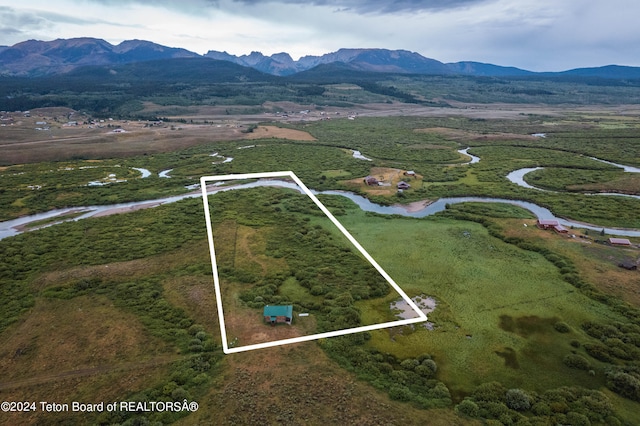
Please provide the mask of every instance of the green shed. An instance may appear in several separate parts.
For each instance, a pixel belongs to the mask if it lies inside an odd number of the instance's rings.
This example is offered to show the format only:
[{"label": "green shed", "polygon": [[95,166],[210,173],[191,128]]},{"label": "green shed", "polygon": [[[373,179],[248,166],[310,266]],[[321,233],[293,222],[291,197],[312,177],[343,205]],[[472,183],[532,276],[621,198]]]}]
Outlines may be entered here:
[{"label": "green shed", "polygon": [[263,315],[265,322],[275,325],[277,323],[285,323],[290,325],[292,320],[293,314],[293,305],[276,305],[272,306],[268,305],[264,307]]}]

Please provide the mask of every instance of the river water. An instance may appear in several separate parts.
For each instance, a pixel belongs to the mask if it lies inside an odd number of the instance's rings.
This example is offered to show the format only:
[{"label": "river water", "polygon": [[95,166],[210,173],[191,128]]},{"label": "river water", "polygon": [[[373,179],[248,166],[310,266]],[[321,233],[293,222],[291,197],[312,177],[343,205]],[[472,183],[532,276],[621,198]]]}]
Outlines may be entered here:
[{"label": "river water", "polygon": [[[530,185],[524,180],[524,176],[529,173],[538,170],[544,169],[544,167],[535,167],[533,168],[523,168],[510,172],[507,176],[508,180],[522,187],[548,192],[557,192],[555,191],[547,190]],[[640,168],[622,165],[615,163],[595,158],[596,157],[589,157],[594,160],[606,163],[624,169],[625,172],[634,173],[640,173]],[[602,192],[598,193],[592,193],[587,195],[597,195],[620,196],[640,199],[640,195],[636,195],[616,193],[607,193]]]},{"label": "river water", "polygon": [[[556,220],[563,225],[569,227],[573,226],[598,231],[604,229],[607,234],[630,236],[640,236],[640,230],[610,228],[576,222],[557,217],[548,209],[527,201],[485,197],[453,197],[441,198],[422,209],[417,211],[409,211],[406,207],[399,205],[385,206],[374,203],[362,196],[346,191],[311,191],[316,194],[339,195],[350,199],[364,211],[382,214],[394,214],[407,217],[422,218],[436,213],[445,210],[447,204],[454,204],[466,202],[490,202],[512,204],[530,211],[539,219],[543,220],[547,219]],[[75,212],[81,212],[83,214],[71,220],[79,220],[116,211],[122,213],[148,207],[171,203],[188,198],[202,197],[200,191],[186,194],[158,199],[101,206],[76,207],[54,210],[48,212],[27,216],[4,222],[0,222],[0,239],[16,235],[22,232],[21,227],[30,223],[40,221]],[[218,192],[256,187],[269,186],[285,187],[302,192],[295,183],[281,180],[260,180],[250,183],[231,186],[208,186],[208,193],[213,194]]]},{"label": "river water", "polygon": [[463,164],[474,164],[480,161],[480,157],[478,157],[468,153],[468,150],[472,148],[470,147],[463,149],[457,151],[457,152],[462,154],[471,158],[472,159],[468,162]]}]

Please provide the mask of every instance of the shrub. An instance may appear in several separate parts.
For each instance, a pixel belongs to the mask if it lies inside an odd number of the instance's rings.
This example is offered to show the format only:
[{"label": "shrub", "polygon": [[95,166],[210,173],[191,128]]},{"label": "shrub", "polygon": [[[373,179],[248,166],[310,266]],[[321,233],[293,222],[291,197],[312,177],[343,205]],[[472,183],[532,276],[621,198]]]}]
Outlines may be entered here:
[{"label": "shrub", "polygon": [[474,391],[472,395],[475,401],[487,401],[500,402],[502,401],[506,391],[506,389],[501,383],[497,382],[491,382],[487,383],[484,383],[477,387]]},{"label": "shrub", "polygon": [[411,371],[415,370],[416,367],[420,365],[418,360],[409,358],[403,361],[402,361],[400,365],[403,369]]},{"label": "shrub", "polygon": [[609,416],[606,420],[606,424],[609,426],[622,426],[622,425],[621,421],[617,418],[613,416]]},{"label": "shrub", "polygon": [[404,386],[394,385],[389,390],[389,395],[391,399],[401,401],[410,401],[412,397],[412,392],[408,388]]},{"label": "shrub", "polygon": [[424,365],[420,365],[416,367],[414,371],[421,376],[425,377],[426,378],[430,378],[434,376],[434,371],[428,367]]},{"label": "shrub", "polygon": [[526,411],[530,409],[532,403],[532,399],[528,393],[521,389],[509,389],[506,393],[506,403],[509,408],[518,411]]},{"label": "shrub", "polygon": [[571,330],[570,326],[564,322],[556,322],[554,325],[554,329],[560,333],[569,333]]},{"label": "shrub", "polygon": [[437,382],[435,386],[428,392],[428,397],[435,399],[444,399],[449,400],[449,404],[451,403],[450,399],[451,399],[450,391],[445,384],[441,382]]},{"label": "shrub", "polygon": [[315,285],[310,289],[310,293],[315,296],[321,295],[325,294],[328,290],[329,289],[321,285]]},{"label": "shrub", "polygon": [[607,382],[607,387],[618,394],[626,398],[636,401],[640,401],[640,380],[635,376],[619,369],[612,369],[606,372]]},{"label": "shrub", "polygon": [[601,344],[585,344],[584,347],[587,353],[594,358],[604,362],[611,362],[612,358],[609,353],[609,349]]},{"label": "shrub", "polygon": [[486,402],[481,404],[480,416],[488,418],[492,418],[497,419],[504,415],[509,413],[509,409],[504,403],[494,402]]},{"label": "shrub", "polygon": [[568,354],[563,358],[563,363],[569,367],[582,370],[590,370],[591,366],[588,360],[580,355],[574,354]]},{"label": "shrub", "polygon": [[459,404],[455,408],[456,413],[466,416],[471,417],[477,417],[479,413],[479,409],[477,404],[473,401],[469,399],[465,399]]},{"label": "shrub", "polygon": [[534,404],[531,409],[531,410],[535,415],[540,416],[549,416],[551,413],[551,409],[549,405],[547,403],[543,402],[539,402],[539,403]]},{"label": "shrub", "polygon": [[437,365],[434,360],[430,359],[426,359],[422,361],[421,365],[426,367],[431,370],[434,375],[437,371]]},{"label": "shrub", "polygon": [[585,415],[575,412],[571,412],[567,413],[566,418],[567,423],[573,426],[591,426],[591,422],[589,420]]}]

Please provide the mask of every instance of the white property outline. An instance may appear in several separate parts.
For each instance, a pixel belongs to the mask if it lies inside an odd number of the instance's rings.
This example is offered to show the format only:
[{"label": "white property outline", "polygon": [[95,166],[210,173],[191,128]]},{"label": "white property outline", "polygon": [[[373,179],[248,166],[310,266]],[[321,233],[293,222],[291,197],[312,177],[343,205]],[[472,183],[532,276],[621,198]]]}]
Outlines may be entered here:
[{"label": "white property outline", "polygon": [[[290,171],[272,172],[210,176],[204,176],[200,179],[212,267],[223,349],[224,353],[228,354],[313,340],[404,325],[427,321],[427,317],[386,272],[343,226],[291,170]],[[276,178],[279,177],[289,177],[298,185],[305,194],[309,196],[320,209],[358,250],[375,268],[419,316],[415,318],[407,319],[322,333],[262,343],[229,348],[227,338],[224,317],[220,284],[217,269],[207,189],[206,182],[212,181],[269,178]]]}]

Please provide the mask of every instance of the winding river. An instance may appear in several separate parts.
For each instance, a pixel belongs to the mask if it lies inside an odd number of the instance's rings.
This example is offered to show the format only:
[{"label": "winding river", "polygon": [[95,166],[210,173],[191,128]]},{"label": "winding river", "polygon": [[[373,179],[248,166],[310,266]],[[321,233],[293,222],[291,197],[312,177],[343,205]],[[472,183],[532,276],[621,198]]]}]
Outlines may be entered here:
[{"label": "winding river", "polygon": [[472,148],[471,147],[467,147],[467,148],[456,151],[461,154],[462,154],[471,158],[471,160],[462,164],[474,164],[479,162],[481,158],[468,153],[468,150]]},{"label": "winding river", "polygon": [[[630,229],[610,228],[568,220],[556,216],[548,209],[527,201],[485,197],[454,197],[442,198],[417,211],[410,211],[402,205],[385,206],[374,203],[362,196],[346,191],[333,191],[311,191],[315,194],[339,195],[350,199],[364,211],[382,214],[393,214],[409,217],[420,218],[435,214],[446,209],[446,205],[467,202],[491,202],[515,205],[532,212],[539,220],[556,220],[564,226],[584,228],[597,231],[604,229],[606,233],[627,236],[640,236],[640,230]],[[159,199],[99,206],[71,207],[23,217],[0,223],[0,239],[20,234],[28,229],[37,229],[70,220],[76,220],[118,213],[123,213],[174,202],[188,198],[200,197],[202,193],[198,191],[181,195]],[[252,183],[223,187],[218,186],[223,182],[210,186],[208,193],[263,186],[272,186],[285,187],[303,192],[294,183],[280,180],[260,180]],[[548,191],[528,184],[524,179],[525,174],[544,168],[542,167],[516,169],[507,175],[508,180],[520,186],[541,191]],[[640,168],[622,165],[593,157],[589,158],[622,168],[627,172],[640,173]],[[480,157],[468,154],[469,147],[457,151],[471,158],[466,164],[473,164],[480,161]],[[632,197],[640,199],[640,196],[614,193],[600,193],[591,195],[611,195]],[[372,161],[356,150],[352,150],[355,158]],[[147,169],[134,168],[141,172],[143,179],[151,174]],[[172,169],[161,171],[160,177],[168,178]],[[228,162],[234,159],[221,156],[217,152],[210,155],[224,158],[223,162]],[[72,219],[67,219],[63,216],[72,214],[78,215]],[[42,221],[47,221],[46,225],[32,226]],[[188,189],[197,189],[200,185],[192,185]]]},{"label": "winding river", "polygon": [[[522,187],[548,192],[557,192],[536,187],[529,184],[524,180],[524,176],[529,173],[538,170],[544,169],[544,167],[535,167],[531,168],[523,168],[510,172],[507,176],[508,180]],[[640,173],[640,168],[622,165],[593,157],[590,157],[591,159],[619,167],[624,169],[625,172],[632,173]],[[590,193],[585,195],[599,195],[620,196],[640,199],[640,195],[636,195],[616,193],[606,193],[603,192],[599,193]]]},{"label": "winding river", "polygon": [[[364,197],[351,192],[330,190],[331,191],[311,191],[315,194],[337,195],[349,198],[364,211],[373,212],[381,214],[394,214],[409,217],[420,218],[435,214],[446,209],[446,205],[467,202],[492,202],[516,205],[530,211],[539,219],[547,219],[556,220],[564,226],[572,226],[599,231],[604,228],[606,233],[610,234],[628,236],[640,236],[640,230],[610,228],[576,222],[557,217],[549,210],[530,202],[497,198],[483,197],[454,197],[442,198],[418,211],[410,211],[404,206],[399,205],[385,206],[374,203]],[[74,207],[54,210],[43,213],[31,215],[8,221],[0,222],[0,239],[20,234],[25,231],[25,226],[44,220],[52,220],[45,226],[50,226],[66,220],[78,220],[93,217],[97,217],[115,213],[123,213],[170,203],[189,198],[201,197],[201,191],[159,199],[99,206]],[[273,186],[290,188],[302,192],[295,183],[279,180],[260,180],[250,183],[223,187],[211,185],[207,192],[213,194],[217,192],[264,186]],[[66,219],[62,216],[76,213],[80,214],[72,219]],[[55,217],[60,217],[60,221],[54,221]]]}]

